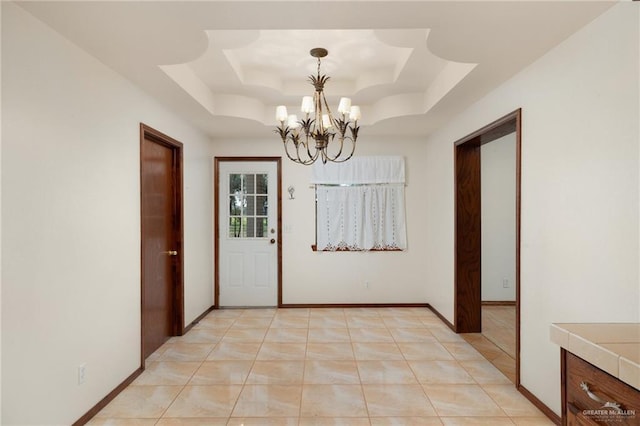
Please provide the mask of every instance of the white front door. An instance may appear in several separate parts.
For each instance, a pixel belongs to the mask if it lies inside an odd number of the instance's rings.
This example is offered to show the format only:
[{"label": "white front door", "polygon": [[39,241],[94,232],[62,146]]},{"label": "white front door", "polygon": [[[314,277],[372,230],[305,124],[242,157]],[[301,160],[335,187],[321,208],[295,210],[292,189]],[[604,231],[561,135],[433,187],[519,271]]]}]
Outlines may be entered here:
[{"label": "white front door", "polygon": [[258,306],[277,306],[278,256],[278,161],[220,161],[218,169],[219,184],[218,188],[219,206],[218,210],[219,248],[218,258],[219,272],[219,307]]}]

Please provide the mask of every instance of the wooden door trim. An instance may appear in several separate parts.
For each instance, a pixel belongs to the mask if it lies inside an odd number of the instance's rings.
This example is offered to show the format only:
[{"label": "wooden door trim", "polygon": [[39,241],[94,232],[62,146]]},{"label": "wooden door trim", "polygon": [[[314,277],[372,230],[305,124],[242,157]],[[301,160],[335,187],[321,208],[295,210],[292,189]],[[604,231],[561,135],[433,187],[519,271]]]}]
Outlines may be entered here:
[{"label": "wooden door trim", "polygon": [[[480,251],[480,185],[480,146],[515,131],[516,137],[516,243],[515,251],[516,329],[516,387],[520,388],[520,294],[521,200],[521,154],[522,110],[517,109],[459,140],[454,143],[455,172],[454,197],[455,224],[454,229],[454,327],[457,333],[481,332]],[[471,225],[465,225],[477,231],[477,239],[469,242],[464,233],[463,221],[473,221]],[[476,181],[465,188],[462,184],[466,178]],[[462,261],[477,265],[477,269],[471,270]],[[462,169],[472,161],[474,167]],[[471,211],[463,209],[473,203]],[[472,190],[477,190],[478,194],[471,194]],[[470,254],[473,259],[466,259]],[[473,171],[473,176],[467,173]]]},{"label": "wooden door trim", "polygon": [[219,186],[220,182],[219,175],[220,162],[275,162],[277,167],[277,270],[277,306],[282,308],[282,241],[283,237],[282,232],[282,198],[281,194],[282,182],[281,157],[259,157],[251,156],[249,157],[214,157],[214,235],[214,296],[215,300],[214,305],[214,309],[219,309],[219,295],[220,291],[219,276],[219,237],[220,233],[219,212]]},{"label": "wooden door trim", "polygon": [[177,208],[175,213],[174,228],[174,237],[178,253],[176,257],[176,284],[173,288],[173,310],[172,333],[177,336],[184,334],[184,213],[183,184],[183,144],[167,135],[147,125],[140,123],[140,188],[141,210],[141,326],[141,366],[144,370],[145,363],[144,330],[145,323],[144,306],[145,299],[144,292],[144,255],[145,251],[144,228],[144,205],[142,198],[143,148],[145,138],[173,150],[174,154],[173,170],[175,178],[175,201]]}]

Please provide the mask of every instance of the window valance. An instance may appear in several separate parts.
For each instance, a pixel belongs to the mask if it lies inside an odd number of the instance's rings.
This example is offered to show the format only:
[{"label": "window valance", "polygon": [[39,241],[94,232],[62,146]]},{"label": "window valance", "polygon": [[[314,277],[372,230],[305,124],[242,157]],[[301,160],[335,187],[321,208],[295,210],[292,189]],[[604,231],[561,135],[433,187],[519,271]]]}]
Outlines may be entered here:
[{"label": "window valance", "polygon": [[355,157],[344,163],[331,163],[323,164],[320,162],[315,162],[312,170],[312,184],[333,185],[376,184],[401,183],[405,184],[405,164],[403,156],[368,156],[366,157]]}]

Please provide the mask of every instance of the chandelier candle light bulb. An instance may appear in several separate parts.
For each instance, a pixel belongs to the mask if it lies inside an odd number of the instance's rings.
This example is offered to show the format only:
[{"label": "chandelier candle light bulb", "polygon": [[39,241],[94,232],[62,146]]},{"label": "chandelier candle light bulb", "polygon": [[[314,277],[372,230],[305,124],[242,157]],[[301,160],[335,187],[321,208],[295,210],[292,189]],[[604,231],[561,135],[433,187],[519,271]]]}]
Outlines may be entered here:
[{"label": "chandelier candle light bulb", "polygon": [[317,75],[312,75],[308,77],[315,90],[313,96],[303,96],[301,106],[301,111],[304,115],[304,119],[299,120],[296,114],[289,115],[286,106],[281,105],[276,108],[276,119],[281,125],[274,130],[281,138],[288,158],[297,163],[305,165],[313,164],[319,157],[324,164],[328,161],[339,163],[349,160],[354,154],[359,128],[357,122],[361,117],[360,107],[351,104],[351,98],[341,97],[337,110],[339,115],[334,117],[327,103],[324,92],[324,85],[329,80],[328,76],[320,74],[321,58],[327,56],[328,52],[325,48],[315,48],[310,51],[312,57],[317,58]]}]

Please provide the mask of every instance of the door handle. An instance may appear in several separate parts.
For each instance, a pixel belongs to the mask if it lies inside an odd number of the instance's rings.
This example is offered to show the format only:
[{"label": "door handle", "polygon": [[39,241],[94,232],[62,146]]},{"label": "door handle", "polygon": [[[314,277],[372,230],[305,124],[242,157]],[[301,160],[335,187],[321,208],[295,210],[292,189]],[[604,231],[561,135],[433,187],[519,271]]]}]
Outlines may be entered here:
[{"label": "door handle", "polygon": [[272,238],[270,241],[271,244],[275,244],[276,242],[275,238]]},{"label": "door handle", "polygon": [[174,250],[169,250],[171,251],[165,251],[161,253],[166,254],[168,254],[170,256],[177,256],[178,252]]}]

